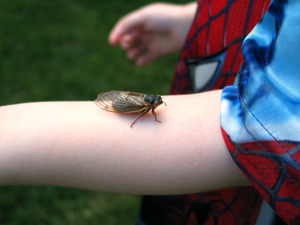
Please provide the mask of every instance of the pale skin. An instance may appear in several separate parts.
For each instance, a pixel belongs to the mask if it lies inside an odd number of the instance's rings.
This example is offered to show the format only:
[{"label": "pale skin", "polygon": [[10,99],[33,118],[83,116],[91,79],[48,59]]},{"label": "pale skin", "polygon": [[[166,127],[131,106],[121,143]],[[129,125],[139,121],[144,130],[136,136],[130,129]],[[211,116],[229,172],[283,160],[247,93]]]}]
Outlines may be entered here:
[{"label": "pale skin", "polygon": [[[227,149],[222,136],[220,126],[220,107],[221,91],[214,91],[205,93],[177,96],[163,96],[163,100],[167,105],[162,104],[156,110],[157,118],[161,123],[156,122],[151,112],[143,117],[131,128],[131,124],[139,115],[124,114],[107,112],[100,109],[92,102],[51,102],[29,103],[5,106],[0,107],[0,185],[50,185],[72,187],[116,193],[139,194],[185,194],[236,186],[249,185],[248,181],[234,163]],[[183,37],[173,39],[163,52],[146,44],[155,42],[143,42],[140,35],[150,35],[148,40],[156,40],[157,46],[166,42],[166,33],[171,32],[172,26],[165,26],[166,31],[162,36],[160,30],[157,34],[156,29],[143,29],[137,36],[134,28],[136,24],[143,27],[148,20],[143,19],[146,13],[152,19],[153,7],[158,7],[159,4],[150,5],[124,17],[128,24],[124,26],[124,19],[120,20],[112,31],[110,38],[110,44],[121,45],[138,65],[144,65],[165,54],[178,50],[178,45],[182,46],[187,30],[186,26],[191,22],[193,16],[189,15],[197,6],[193,3],[183,6],[186,12],[181,14],[181,26]],[[173,19],[172,12],[177,15],[179,6],[160,4],[169,16],[164,18],[166,24],[172,24]],[[140,18],[144,23],[136,23]],[[123,32],[117,31],[123,27]]]},{"label": "pale skin", "polygon": [[106,112],[100,109],[92,102],[56,102],[30,103],[0,107],[0,152],[0,185],[51,185],[72,187],[118,193],[139,194],[180,194],[248,184],[247,180],[234,163],[224,143],[220,128],[220,90],[201,94],[163,97],[168,106],[162,105],[156,109],[158,118],[162,123],[156,122],[152,114],[148,114],[142,118],[130,129],[130,125],[137,115],[130,115]]},{"label": "pale skin", "polygon": [[148,64],[157,58],[161,56],[181,50],[185,40],[196,11],[197,3],[193,2],[185,5],[179,5],[159,3],[151,4],[130,13],[120,19],[112,30],[109,36],[109,43],[113,45],[120,45],[127,53],[128,58],[136,62],[137,65],[142,66]]}]

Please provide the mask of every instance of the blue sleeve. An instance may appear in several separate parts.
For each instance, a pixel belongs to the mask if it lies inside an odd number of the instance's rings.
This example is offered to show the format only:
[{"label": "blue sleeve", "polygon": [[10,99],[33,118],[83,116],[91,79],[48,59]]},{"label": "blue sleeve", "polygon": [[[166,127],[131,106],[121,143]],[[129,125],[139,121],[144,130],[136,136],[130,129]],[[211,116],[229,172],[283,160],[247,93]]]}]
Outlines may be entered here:
[{"label": "blue sleeve", "polygon": [[282,218],[290,224],[298,224],[300,220],[300,92],[300,0],[274,0],[262,20],[245,39],[243,46],[244,63],[240,71],[238,85],[226,87],[222,94],[221,117],[221,125],[228,148],[234,160],[260,193]]}]

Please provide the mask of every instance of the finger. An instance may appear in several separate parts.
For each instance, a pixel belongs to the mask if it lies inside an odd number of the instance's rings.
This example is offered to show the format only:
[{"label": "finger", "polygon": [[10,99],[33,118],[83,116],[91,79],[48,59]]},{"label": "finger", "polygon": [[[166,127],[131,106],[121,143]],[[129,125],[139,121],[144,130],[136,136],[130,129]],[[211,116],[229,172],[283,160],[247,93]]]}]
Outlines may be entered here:
[{"label": "finger", "polygon": [[127,50],[131,48],[131,47],[139,44],[140,43],[139,36],[137,31],[134,31],[130,32],[130,33],[123,36],[120,41],[120,45],[123,49]]},{"label": "finger", "polygon": [[158,56],[151,52],[146,52],[146,53],[139,56],[136,60],[136,64],[139,66],[144,66],[155,60],[157,57]]},{"label": "finger", "polygon": [[119,44],[120,44],[121,47],[125,50],[131,49],[130,48],[133,44],[134,41],[133,40],[131,36],[129,35],[124,35],[121,39]]},{"label": "finger", "polygon": [[128,51],[127,56],[129,59],[133,60],[137,58],[142,52],[141,53],[140,49],[134,48],[136,49],[130,49],[132,50]]},{"label": "finger", "polygon": [[152,48],[151,50],[151,45],[149,45],[149,43],[150,39],[146,36],[142,34],[140,36],[139,34],[139,38],[136,38],[126,50],[127,52],[128,58],[133,60],[140,57],[145,56],[143,57],[151,59],[150,58],[154,57],[155,51],[154,53]]},{"label": "finger", "polygon": [[117,22],[117,23],[110,33],[109,36],[109,43],[113,45],[115,45],[119,44],[121,39],[123,35],[127,34],[135,30],[137,30],[142,26],[144,22],[144,18],[142,14],[138,11],[136,11],[127,15]]}]

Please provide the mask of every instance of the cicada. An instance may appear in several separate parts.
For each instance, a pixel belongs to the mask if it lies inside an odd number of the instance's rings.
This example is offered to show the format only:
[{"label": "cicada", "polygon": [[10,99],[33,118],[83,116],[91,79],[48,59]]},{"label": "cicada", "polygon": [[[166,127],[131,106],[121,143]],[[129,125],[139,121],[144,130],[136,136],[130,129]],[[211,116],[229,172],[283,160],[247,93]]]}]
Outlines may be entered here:
[{"label": "cicada", "polygon": [[154,116],[156,121],[162,123],[157,118],[155,110],[158,106],[164,103],[166,105],[163,101],[161,96],[159,95],[144,94],[132,92],[118,91],[107,91],[109,92],[100,93],[95,101],[96,105],[102,109],[106,111],[112,112],[127,113],[132,113],[141,114],[131,125],[131,127],[143,116],[151,110]]}]

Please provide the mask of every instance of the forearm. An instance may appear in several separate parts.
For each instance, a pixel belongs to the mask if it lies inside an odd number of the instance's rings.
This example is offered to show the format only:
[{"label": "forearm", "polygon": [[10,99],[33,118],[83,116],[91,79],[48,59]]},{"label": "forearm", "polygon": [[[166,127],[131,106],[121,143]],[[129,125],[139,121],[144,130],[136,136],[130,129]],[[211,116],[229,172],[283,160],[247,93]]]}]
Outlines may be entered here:
[{"label": "forearm", "polygon": [[130,125],[137,116],[113,113],[101,110],[92,102],[53,102],[24,104],[0,107],[0,185],[22,184],[55,185],[114,192],[141,194],[176,194],[207,190],[242,184],[247,184],[247,181],[233,162],[225,146],[220,130],[219,116],[220,110],[220,92],[211,92],[203,94],[179,96],[168,96],[164,98],[167,106],[162,105],[156,109],[158,119],[163,123],[156,123],[151,113],[141,119],[130,129]]}]

